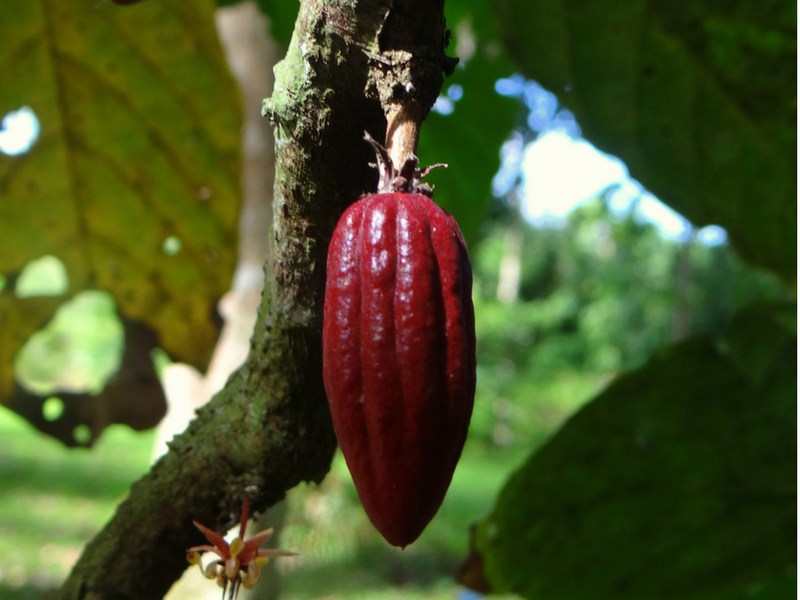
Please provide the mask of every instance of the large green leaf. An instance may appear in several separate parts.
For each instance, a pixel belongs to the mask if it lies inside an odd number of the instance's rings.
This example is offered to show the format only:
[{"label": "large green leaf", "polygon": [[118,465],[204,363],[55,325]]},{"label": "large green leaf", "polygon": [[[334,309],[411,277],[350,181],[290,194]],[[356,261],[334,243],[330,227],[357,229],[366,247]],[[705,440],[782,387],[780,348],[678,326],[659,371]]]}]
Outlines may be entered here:
[{"label": "large green leaf", "polygon": [[636,179],[698,226],[713,223],[726,227],[735,246],[752,263],[773,269],[791,282],[796,277],[796,3],[771,0],[764,2],[660,2],[640,0],[609,2],[601,0],[497,0],[505,44],[523,72],[555,92],[561,101],[575,112],[586,136],[597,146],[624,159]]},{"label": "large green leaf", "polygon": [[490,516],[478,528],[477,547],[483,557],[486,575],[497,591],[512,591],[537,600],[711,599],[788,596],[767,594],[764,590],[785,590],[794,573],[796,520],[795,395],[796,336],[795,307],[777,310],[755,309],[739,317],[726,338],[717,344],[706,338],[695,338],[667,350],[639,370],[623,376],[573,418],[509,480]]},{"label": "large green leaf", "polygon": [[41,123],[40,136],[29,152],[18,156],[0,155],[0,273],[9,282],[0,295],[0,399],[6,398],[12,386],[11,359],[23,341],[52,315],[55,303],[18,298],[14,293],[13,279],[29,261],[48,254],[56,257],[65,265],[70,285],[65,298],[85,289],[110,290],[125,318],[144,322],[159,334],[162,346],[180,359],[203,366],[216,340],[215,304],[228,285],[235,260],[239,189],[240,103],[216,34],[213,0],[188,3],[150,1],[124,8],[110,3],[9,0],[0,3],[0,63],[4,75],[0,93],[0,115],[25,105],[31,107]]}]

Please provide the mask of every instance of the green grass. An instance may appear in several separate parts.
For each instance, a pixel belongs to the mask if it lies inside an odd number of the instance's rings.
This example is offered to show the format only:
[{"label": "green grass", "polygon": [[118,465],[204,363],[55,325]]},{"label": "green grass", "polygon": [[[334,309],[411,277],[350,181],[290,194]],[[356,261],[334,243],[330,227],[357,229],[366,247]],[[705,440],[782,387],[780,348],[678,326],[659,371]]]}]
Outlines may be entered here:
[{"label": "green grass", "polygon": [[135,433],[126,427],[112,426],[104,433],[96,447],[91,450],[65,448],[59,443],[41,434],[10,411],[0,408],[0,532],[3,542],[0,546],[0,598],[38,598],[43,590],[56,586],[63,580],[85,544],[111,516],[118,502],[125,497],[131,484],[147,470],[153,445],[153,432]]},{"label": "green grass", "polygon": [[[306,484],[290,491],[284,518],[277,524],[280,547],[300,552],[301,556],[274,562],[283,599],[294,600],[313,598],[382,600],[403,599],[455,600],[459,588],[453,576],[468,553],[470,526],[488,513],[507,476],[523,462],[531,446],[541,443],[545,434],[528,436],[528,447],[520,440],[504,449],[488,443],[486,433],[477,427],[470,436],[442,508],[418,540],[403,551],[389,546],[370,524],[361,506],[341,455],[337,452],[330,474],[320,486]],[[0,409],[0,537],[0,598],[14,600],[41,598],[44,591],[58,586],[80,554],[83,545],[99,531],[128,492],[130,485],[148,470],[154,437],[152,432],[137,433],[122,425],[108,428],[93,449],[69,449],[43,435],[9,411]],[[576,408],[573,402],[551,402],[537,410],[550,410],[553,427]]]},{"label": "green grass", "polygon": [[505,478],[524,458],[524,452],[486,452],[468,443],[445,500],[439,512],[418,540],[402,551],[388,545],[372,527],[359,503],[350,477],[340,453],[335,458],[332,470],[321,486],[303,486],[290,492],[288,512],[281,527],[280,547],[300,552],[302,556],[281,561],[277,568],[284,575],[281,583],[282,597],[291,600],[308,598],[365,599],[423,598],[435,600],[455,599],[459,587],[453,576],[468,553],[469,526],[488,512]]},{"label": "green grass", "polygon": [[[458,588],[452,576],[467,553],[469,525],[488,511],[507,474],[522,460],[522,453],[485,452],[469,444],[441,510],[419,540],[403,551],[388,546],[372,528],[359,504],[342,456],[338,452],[331,472],[321,486],[303,486],[291,491],[286,518],[281,526],[280,546],[303,553],[298,559],[283,559],[276,565],[281,573],[282,598],[293,599],[305,598],[454,599]],[[147,471],[153,442],[153,433],[136,433],[122,426],[109,427],[93,450],[68,449],[38,433],[13,413],[0,409],[0,491],[0,530],[4,542],[0,546],[0,598],[15,600],[39,598],[62,581],[85,545],[112,515],[116,505],[125,497],[131,483]]]}]

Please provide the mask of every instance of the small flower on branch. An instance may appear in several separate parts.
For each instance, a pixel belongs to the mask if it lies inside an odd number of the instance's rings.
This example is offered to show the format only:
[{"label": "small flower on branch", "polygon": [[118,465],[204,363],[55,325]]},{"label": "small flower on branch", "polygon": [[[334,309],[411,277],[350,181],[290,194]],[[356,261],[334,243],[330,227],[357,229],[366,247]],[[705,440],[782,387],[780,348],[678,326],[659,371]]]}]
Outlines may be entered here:
[{"label": "small flower on branch", "polygon": [[[244,538],[249,512],[249,502],[246,498],[243,505],[238,536],[228,543],[222,535],[193,520],[193,524],[204,534],[210,545],[201,545],[192,547],[187,550],[187,559],[189,563],[198,565],[204,576],[209,579],[215,579],[223,591],[223,600],[228,592],[228,600],[236,599],[241,585],[248,589],[255,586],[259,578],[261,569],[273,556],[297,556],[295,552],[277,549],[260,549],[270,538],[274,532],[272,528],[262,531],[247,539]],[[218,557],[204,567],[200,559],[203,552],[215,553]]]}]

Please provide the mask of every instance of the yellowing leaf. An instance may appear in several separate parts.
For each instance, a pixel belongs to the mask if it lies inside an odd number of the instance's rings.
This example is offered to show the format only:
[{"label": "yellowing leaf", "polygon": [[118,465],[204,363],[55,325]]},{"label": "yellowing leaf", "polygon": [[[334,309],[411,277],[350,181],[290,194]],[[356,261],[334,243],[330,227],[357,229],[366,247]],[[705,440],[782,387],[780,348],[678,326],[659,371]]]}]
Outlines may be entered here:
[{"label": "yellowing leaf", "polygon": [[[0,93],[0,116],[27,105],[39,119],[41,131],[29,152],[16,156],[0,155],[0,274],[11,281],[30,260],[52,254],[66,265],[70,295],[84,289],[106,289],[113,294],[122,313],[129,319],[142,321],[159,333],[161,346],[178,358],[203,367],[218,335],[213,316],[217,299],[227,290],[235,261],[239,190],[240,102],[216,35],[213,0],[186,3],[151,1],[124,8],[110,3],[10,0],[0,3],[0,66],[4,75]],[[9,284],[3,292],[0,316],[0,397],[9,393],[9,356],[53,312],[53,302],[42,303],[22,320],[11,316],[25,309]]]}]

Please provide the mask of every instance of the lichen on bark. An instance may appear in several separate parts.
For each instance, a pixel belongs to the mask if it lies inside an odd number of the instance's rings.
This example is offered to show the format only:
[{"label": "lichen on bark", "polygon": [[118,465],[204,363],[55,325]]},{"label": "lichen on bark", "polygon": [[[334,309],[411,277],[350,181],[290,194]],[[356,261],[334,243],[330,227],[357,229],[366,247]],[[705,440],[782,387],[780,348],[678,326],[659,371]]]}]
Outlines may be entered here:
[{"label": "lichen on bark", "polygon": [[[337,219],[347,205],[376,187],[376,173],[369,166],[372,151],[363,140],[364,130],[383,140],[392,102],[410,103],[424,117],[440,90],[444,70],[453,64],[444,55],[445,37],[442,0],[305,0],[301,5],[291,44],[284,60],[275,68],[276,80],[273,96],[265,102],[264,112],[274,124],[276,141],[276,175],[273,208],[274,231],[261,305],[248,359],[184,432],[171,443],[169,452],[135,485],[110,522],[87,547],[57,596],[66,599],[159,598],[186,567],[184,550],[200,541],[191,521],[195,519],[220,530],[235,523],[245,495],[255,510],[265,510],[301,481],[320,481],[328,471],[335,444],[321,376],[321,320],[327,246]],[[400,70],[385,65],[388,56],[411,56]],[[397,85],[398,77],[414,77],[413,86]]]}]

